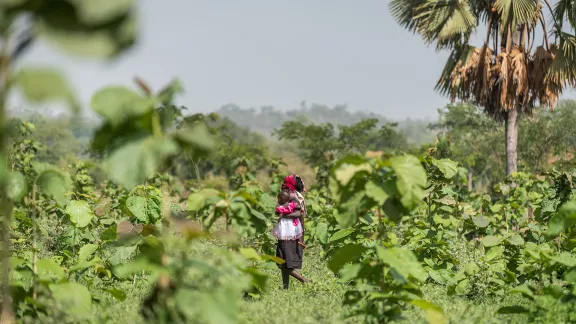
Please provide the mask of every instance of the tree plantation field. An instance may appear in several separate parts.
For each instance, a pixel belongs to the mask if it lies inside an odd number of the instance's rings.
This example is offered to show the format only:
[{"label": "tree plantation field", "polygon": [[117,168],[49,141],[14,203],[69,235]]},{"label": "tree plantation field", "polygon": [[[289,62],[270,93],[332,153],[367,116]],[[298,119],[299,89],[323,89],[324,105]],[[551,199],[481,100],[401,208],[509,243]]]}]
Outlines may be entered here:
[{"label": "tree plantation field", "polygon": [[[0,159],[6,166],[0,170],[1,257],[1,324],[24,323],[416,323],[576,323],[576,239],[575,142],[576,101],[558,101],[561,91],[574,83],[574,68],[573,3],[559,1],[553,9],[547,2],[515,1],[441,3],[392,0],[389,10],[400,25],[422,36],[425,42],[453,52],[437,86],[440,92],[461,100],[438,110],[438,118],[423,126],[421,121],[394,122],[378,114],[354,113],[341,106],[314,105],[283,113],[272,107],[245,110],[232,103],[211,114],[191,112],[175,103],[184,88],[177,78],[157,90],[147,80],[135,76],[133,84],[110,83],[94,93],[88,106],[100,119],[96,122],[82,118],[75,93],[56,67],[20,65],[22,54],[40,38],[71,55],[111,61],[131,47],[138,37],[134,1],[0,1]],[[306,183],[305,253],[302,274],[313,281],[302,285],[293,279],[288,290],[283,289],[278,265],[286,261],[276,256],[276,240],[271,231],[279,217],[274,213],[284,177],[298,173]],[[53,118],[37,112],[11,116],[8,97],[18,92],[32,105],[56,101],[70,108],[70,112]],[[483,47],[469,46],[470,35],[483,22],[488,28]],[[555,34],[534,48],[534,31],[538,27]],[[546,27],[545,14],[555,22]]]}]

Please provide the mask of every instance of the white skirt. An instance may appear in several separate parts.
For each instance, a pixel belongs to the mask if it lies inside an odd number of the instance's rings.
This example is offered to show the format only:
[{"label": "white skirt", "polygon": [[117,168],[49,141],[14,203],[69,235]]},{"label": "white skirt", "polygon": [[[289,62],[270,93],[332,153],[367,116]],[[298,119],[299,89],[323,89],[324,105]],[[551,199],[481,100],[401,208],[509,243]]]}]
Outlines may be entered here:
[{"label": "white skirt", "polygon": [[295,240],[300,238],[303,234],[303,230],[302,225],[298,218],[298,225],[296,226],[293,225],[293,219],[289,218],[281,218],[279,222],[275,226],[273,230],[273,235],[279,240]]}]

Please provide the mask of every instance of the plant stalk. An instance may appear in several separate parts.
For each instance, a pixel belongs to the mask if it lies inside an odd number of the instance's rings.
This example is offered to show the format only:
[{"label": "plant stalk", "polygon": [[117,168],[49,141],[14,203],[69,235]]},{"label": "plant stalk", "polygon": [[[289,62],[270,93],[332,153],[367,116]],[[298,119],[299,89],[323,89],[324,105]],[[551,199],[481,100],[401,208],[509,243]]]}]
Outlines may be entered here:
[{"label": "plant stalk", "polygon": [[32,206],[33,210],[32,213],[33,235],[33,258],[32,262],[33,268],[33,299],[36,300],[37,296],[38,279],[37,276],[37,233],[36,229],[37,223],[36,219],[37,219],[36,215],[37,211],[36,206],[36,190],[37,188],[36,183],[34,183],[32,193]]}]

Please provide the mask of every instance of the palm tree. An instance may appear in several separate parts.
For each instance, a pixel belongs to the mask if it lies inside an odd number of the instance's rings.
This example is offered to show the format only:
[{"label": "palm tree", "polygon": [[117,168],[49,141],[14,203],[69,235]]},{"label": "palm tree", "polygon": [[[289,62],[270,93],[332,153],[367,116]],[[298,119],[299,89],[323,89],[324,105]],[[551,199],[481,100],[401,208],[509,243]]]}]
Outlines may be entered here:
[{"label": "palm tree", "polygon": [[[487,114],[499,121],[505,121],[506,153],[506,173],[510,174],[517,171],[518,119],[520,114],[530,114],[537,105],[553,108],[566,85],[572,86],[576,85],[576,37],[573,30],[576,25],[576,6],[573,1],[561,0],[553,7],[546,0],[392,0],[389,7],[393,16],[401,26],[420,35],[426,43],[434,45],[437,50],[450,50],[451,54],[435,89],[453,100],[469,101],[483,108]],[[470,44],[471,35],[483,26],[487,27],[483,44],[479,48]],[[548,28],[544,14],[545,8],[550,19]],[[536,45],[535,37],[537,33],[543,40]],[[549,36],[555,41],[550,42]]]}]

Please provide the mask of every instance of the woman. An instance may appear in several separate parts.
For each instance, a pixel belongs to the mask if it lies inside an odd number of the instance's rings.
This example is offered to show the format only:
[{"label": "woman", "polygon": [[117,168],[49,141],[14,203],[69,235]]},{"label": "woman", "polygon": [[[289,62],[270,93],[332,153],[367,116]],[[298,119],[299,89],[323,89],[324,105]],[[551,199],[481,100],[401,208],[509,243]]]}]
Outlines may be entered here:
[{"label": "woman", "polygon": [[[306,208],[302,194],[305,190],[304,184],[301,178],[296,175],[289,175],[284,180],[282,187],[282,191],[290,193],[290,200],[296,204],[296,210],[290,214],[280,216],[284,219],[289,220],[291,225],[293,219],[299,219],[301,222],[294,222],[296,229],[286,236],[281,233],[277,236],[278,240],[277,247],[276,256],[286,261],[279,266],[282,272],[282,277],[284,289],[289,289],[289,284],[290,276],[294,277],[302,283],[312,282],[298,273],[295,269],[302,269],[302,262],[304,247],[303,239],[304,231],[304,223],[303,221],[306,216]],[[284,220],[280,219],[279,224]],[[297,233],[297,235],[292,235],[292,233]]]}]

